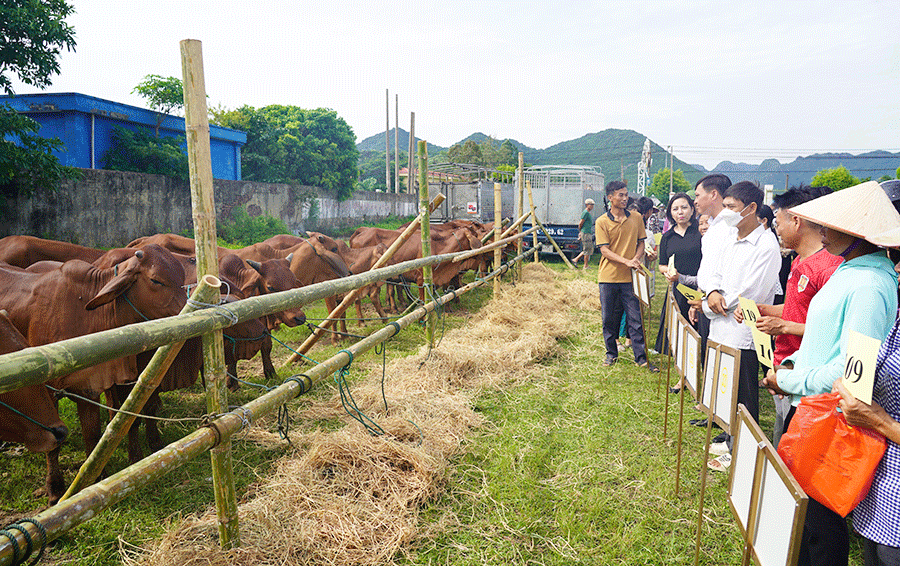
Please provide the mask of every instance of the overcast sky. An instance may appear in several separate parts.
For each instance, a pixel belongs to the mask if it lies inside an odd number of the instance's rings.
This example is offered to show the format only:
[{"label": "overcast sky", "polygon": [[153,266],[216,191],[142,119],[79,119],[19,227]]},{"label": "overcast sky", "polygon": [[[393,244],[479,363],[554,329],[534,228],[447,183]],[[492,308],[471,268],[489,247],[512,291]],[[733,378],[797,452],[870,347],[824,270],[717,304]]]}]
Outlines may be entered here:
[{"label": "overcast sky", "polygon": [[[634,129],[675,152],[683,160],[711,167],[723,159],[756,163],[769,156],[786,163],[798,155],[827,150],[859,151],[878,149],[900,151],[900,4],[897,0],[729,2],[720,0],[564,2],[553,0],[506,2],[452,0],[407,2],[191,0],[140,2],[73,0],[77,13],[68,20],[76,30],[77,49],[61,56],[61,71],[46,92],[77,92],[144,107],[145,103],[130,91],[148,74],[181,77],[179,40],[201,39],[209,104],[230,107],[276,104],[332,108],[351,125],[358,141],[385,130],[385,89],[390,90],[391,128],[394,124],[395,95],[399,95],[400,126],[408,130],[410,111],[416,112],[416,136],[445,147],[477,131],[541,148],[609,128]],[[35,93],[35,88],[16,83],[17,93]]]}]

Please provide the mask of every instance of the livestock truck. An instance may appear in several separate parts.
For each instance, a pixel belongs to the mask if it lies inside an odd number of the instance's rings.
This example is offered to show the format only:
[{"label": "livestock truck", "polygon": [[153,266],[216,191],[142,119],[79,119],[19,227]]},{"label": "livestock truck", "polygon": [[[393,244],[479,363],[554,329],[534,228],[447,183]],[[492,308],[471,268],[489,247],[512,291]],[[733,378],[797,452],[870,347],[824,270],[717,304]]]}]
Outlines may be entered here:
[{"label": "livestock truck", "polygon": [[[537,217],[566,255],[571,258],[577,255],[581,249],[578,226],[586,199],[591,198],[595,201],[594,218],[605,212],[604,199],[605,178],[599,167],[564,165],[546,165],[526,168],[524,172],[525,184],[523,210],[529,210],[529,186],[535,208]],[[542,249],[542,253],[555,253],[545,234],[538,230],[538,241],[547,244]],[[518,205],[519,192],[517,175],[514,193],[516,201],[515,210],[519,210]],[[526,237],[524,242],[526,249],[532,246],[532,238]],[[523,225],[526,230],[532,226],[529,221]]]}]

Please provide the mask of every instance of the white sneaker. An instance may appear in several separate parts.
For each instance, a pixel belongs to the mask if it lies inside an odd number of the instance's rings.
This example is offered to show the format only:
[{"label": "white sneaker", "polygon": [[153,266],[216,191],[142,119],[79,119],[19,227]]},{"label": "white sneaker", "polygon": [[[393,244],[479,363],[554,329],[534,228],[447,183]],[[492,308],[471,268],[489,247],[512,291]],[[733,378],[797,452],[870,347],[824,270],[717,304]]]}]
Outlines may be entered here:
[{"label": "white sneaker", "polygon": [[710,447],[710,454],[721,455],[727,454],[731,451],[728,449],[727,442],[722,441],[724,442],[712,443]]}]

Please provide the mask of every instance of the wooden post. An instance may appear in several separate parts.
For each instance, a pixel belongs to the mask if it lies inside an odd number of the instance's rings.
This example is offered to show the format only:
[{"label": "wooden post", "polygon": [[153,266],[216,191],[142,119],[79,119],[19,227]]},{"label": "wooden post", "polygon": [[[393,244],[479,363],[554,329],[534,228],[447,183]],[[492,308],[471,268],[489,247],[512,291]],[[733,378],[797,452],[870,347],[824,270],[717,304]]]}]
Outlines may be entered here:
[{"label": "wooden post", "polygon": [[[537,220],[533,198],[533,194],[530,180],[526,180],[526,187],[528,192],[529,204],[531,212],[532,221],[532,225],[537,225]],[[539,252],[537,234],[536,231],[533,235],[532,245],[534,252],[533,262],[536,263],[539,261]]]},{"label": "wooden post", "polygon": [[[128,397],[107,426],[99,442],[83,464],[61,500],[65,500],[92,483],[99,477],[116,447],[128,433],[136,418],[133,414],[140,412],[166,373],[185,342],[177,342],[158,349],[139,377]],[[193,301],[187,303],[180,314],[196,311],[196,305],[207,304],[218,304],[220,281],[215,277],[208,275],[201,279],[192,297]]]},{"label": "wooden post", "polygon": [[[518,176],[519,198],[518,215],[521,219],[523,215],[524,203],[524,159],[523,152],[519,152],[518,157]],[[523,240],[519,240],[517,247],[517,255],[521,255],[523,247]],[[521,282],[524,276],[524,270],[519,268],[518,275],[518,280]]]},{"label": "wooden post", "polygon": [[[498,242],[501,238],[501,232],[495,228],[499,226],[502,220],[502,195],[500,183],[494,183],[494,225],[495,229],[494,234],[494,243]],[[494,265],[499,266],[502,262],[502,249],[498,247],[494,251]],[[494,279],[493,286],[493,295],[496,299],[500,290],[500,278],[499,276]]]},{"label": "wooden post", "polygon": [[415,185],[414,180],[415,179],[414,170],[415,161],[414,158],[415,148],[414,144],[415,136],[414,132],[415,116],[415,112],[410,112],[410,127],[408,143],[408,162],[407,193],[413,194],[413,189]]},{"label": "wooden post", "polygon": [[[431,256],[430,222],[427,173],[428,163],[427,144],[425,140],[418,141],[419,181],[420,215],[422,251],[422,258]],[[433,294],[433,271],[431,266],[423,267],[423,285],[426,298],[430,299]],[[435,319],[433,310],[426,318],[426,344],[429,348],[433,347]]]},{"label": "wooden post", "polygon": [[[208,117],[201,45],[199,40],[182,40],[181,47],[186,133],[188,152],[198,280],[205,275],[218,276],[216,214],[213,193]],[[212,471],[219,526],[220,544],[226,549],[240,546],[237,505],[235,494],[230,440],[226,440],[211,451]],[[204,372],[206,387],[207,411],[212,414],[228,413],[225,366],[222,332],[218,330],[202,336]]]}]

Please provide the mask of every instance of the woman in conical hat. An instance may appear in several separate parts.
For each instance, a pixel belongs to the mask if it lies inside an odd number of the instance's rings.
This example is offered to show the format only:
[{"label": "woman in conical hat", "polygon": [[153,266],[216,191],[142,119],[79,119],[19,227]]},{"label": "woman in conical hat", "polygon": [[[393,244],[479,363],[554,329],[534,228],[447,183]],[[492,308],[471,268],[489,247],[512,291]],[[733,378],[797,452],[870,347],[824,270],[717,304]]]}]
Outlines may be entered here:
[{"label": "woman in conical hat", "polygon": [[[863,539],[865,563],[881,566],[900,563],[900,529],[896,528],[900,513],[900,468],[900,319],[898,319],[881,346],[877,357],[875,379],[871,404],[866,404],[856,399],[843,385],[840,379],[836,380],[833,390],[842,395],[841,408],[849,424],[872,429],[882,434],[888,440],[887,449],[876,471],[870,488],[865,498],[853,511],[853,528]],[[900,248],[900,226],[872,238],[873,243],[892,248],[895,256]],[[893,199],[896,207],[900,202],[900,191],[893,195],[883,183],[882,188],[897,200]],[[899,261],[895,266],[895,270],[900,269]]]},{"label": "woman in conical hat", "polygon": [[[785,420],[785,431],[801,397],[831,391],[834,383],[843,373],[848,337],[851,330],[883,341],[893,325],[897,311],[897,276],[885,251],[876,244],[883,233],[900,227],[900,216],[877,182],[868,182],[820,197],[791,209],[791,213],[822,226],[823,244],[830,253],[843,257],[844,261],[810,302],[804,335],[799,350],[784,360],[782,366],[770,371],[762,383],[773,393],[791,395],[793,407]],[[809,502],[800,553],[800,563],[847,565],[849,552],[849,536],[844,518],[811,498]]]}]

